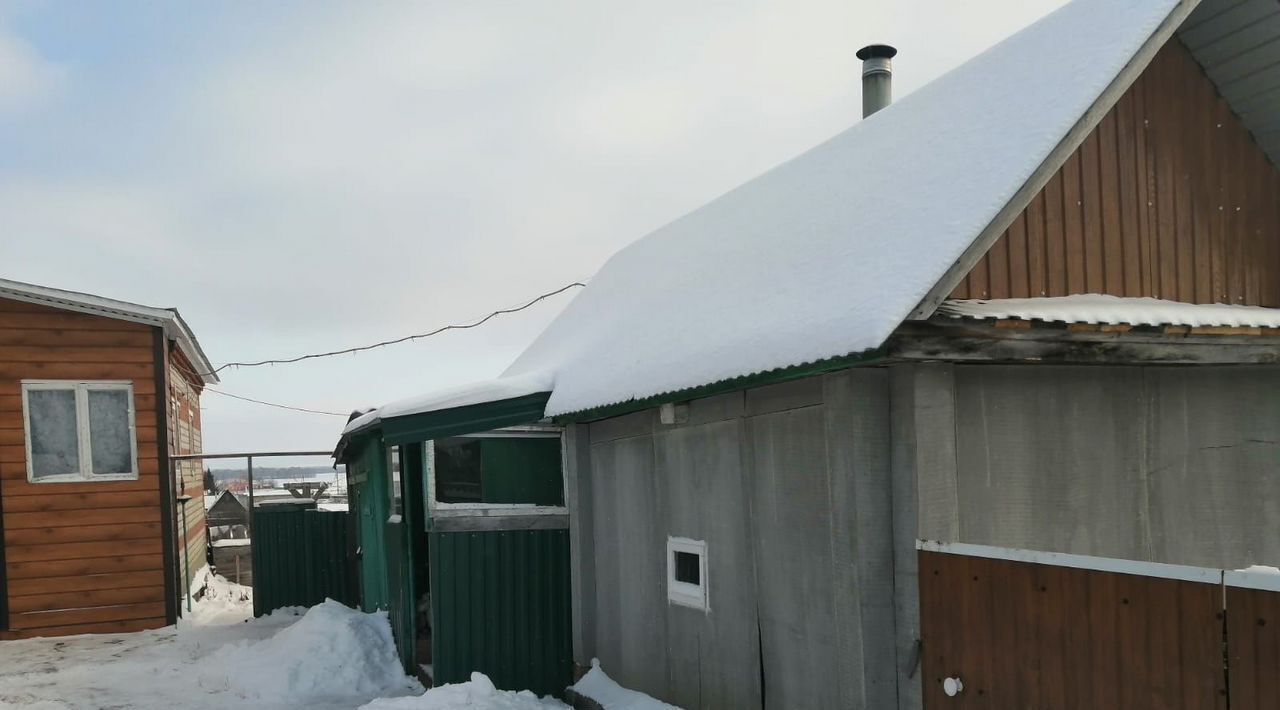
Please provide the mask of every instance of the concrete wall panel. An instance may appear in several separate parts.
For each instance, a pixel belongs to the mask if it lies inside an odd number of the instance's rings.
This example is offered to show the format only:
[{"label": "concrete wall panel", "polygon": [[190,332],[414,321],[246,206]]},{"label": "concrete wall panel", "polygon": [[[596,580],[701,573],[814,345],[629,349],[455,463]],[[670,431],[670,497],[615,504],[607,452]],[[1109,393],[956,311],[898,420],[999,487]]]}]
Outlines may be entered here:
[{"label": "concrete wall panel", "polygon": [[592,478],[595,559],[596,654],[610,672],[626,679],[630,686],[648,693],[663,693],[666,689],[666,626],[658,622],[666,613],[665,535],[659,523],[660,511],[653,469],[653,445],[651,437],[629,437],[591,446],[592,471],[607,470],[611,475]]},{"label": "concrete wall panel", "polygon": [[741,423],[736,419],[673,429],[655,435],[655,469],[660,505],[665,521],[663,544],[667,535],[705,541],[707,545],[709,612],[668,604],[666,609],[668,677],[672,702],[686,708],[759,707],[760,697],[760,643],[756,622],[757,601],[753,581],[753,563],[747,494],[744,487],[740,453]]},{"label": "concrete wall panel", "polygon": [[[973,543],[1138,559],[1147,558],[1145,523],[1139,513],[1144,492],[1141,470],[1144,453],[1144,413],[1141,371],[1102,367],[986,366],[955,368],[956,431],[959,527],[957,539]],[[932,442],[939,447],[947,445],[940,437]]]}]

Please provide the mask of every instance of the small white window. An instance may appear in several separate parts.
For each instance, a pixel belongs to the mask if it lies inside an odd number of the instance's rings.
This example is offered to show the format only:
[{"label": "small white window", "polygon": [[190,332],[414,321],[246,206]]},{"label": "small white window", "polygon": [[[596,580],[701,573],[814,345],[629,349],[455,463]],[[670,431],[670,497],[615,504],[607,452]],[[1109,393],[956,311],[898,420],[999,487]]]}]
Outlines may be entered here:
[{"label": "small white window", "polygon": [[28,480],[32,482],[51,482],[136,479],[138,474],[132,383],[123,382],[23,381],[22,386]]},{"label": "small white window", "polygon": [[668,600],[673,603],[709,612],[707,568],[707,542],[677,537],[669,537],[667,544],[668,582]]}]

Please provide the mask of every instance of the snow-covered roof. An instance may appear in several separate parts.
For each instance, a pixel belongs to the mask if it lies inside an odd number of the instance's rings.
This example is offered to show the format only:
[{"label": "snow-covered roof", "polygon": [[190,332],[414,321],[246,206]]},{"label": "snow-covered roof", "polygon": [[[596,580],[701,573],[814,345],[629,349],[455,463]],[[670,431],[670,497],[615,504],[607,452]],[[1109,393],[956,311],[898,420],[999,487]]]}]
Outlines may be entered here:
[{"label": "snow-covered roof", "polygon": [[[400,412],[420,412],[496,400],[510,382],[533,377],[552,391],[544,413],[554,416],[659,396],[738,378],[878,349],[908,317],[928,317],[967,269],[966,260],[978,258],[1097,124],[1198,0],[1075,0],[962,65],[816,147],[733,190],[619,251],[498,380],[439,393],[400,402]],[[393,414],[386,409],[349,424],[347,433]]]},{"label": "snow-covered roof", "polygon": [[36,285],[0,278],[0,297],[98,316],[162,327],[169,338],[175,340],[183,353],[198,371],[205,384],[216,384],[220,380],[213,372],[213,367],[190,329],[175,308],[161,308],[141,305],[90,294]]},{"label": "snow-covered roof", "polygon": [[728,379],[861,352],[881,346],[1029,181],[1179,4],[1174,0],[1075,0],[964,64],[817,147],[628,246],[613,257],[507,372],[555,371],[555,383],[546,414],[564,414],[697,387]]},{"label": "snow-covered roof", "polygon": [[979,300],[949,300],[938,309],[938,314],[961,318],[992,319],[1016,319],[1051,322],[1101,324],[1120,324],[1141,326],[1242,327],[1280,328],[1280,309],[1224,304],[1190,304],[1152,298],[1128,298],[1096,294],[1082,294],[1062,297]]},{"label": "snow-covered roof", "polygon": [[552,379],[547,373],[536,372],[528,374],[469,383],[439,390],[423,395],[402,399],[372,410],[348,422],[343,432],[344,436],[373,426],[384,419],[516,398],[551,391]]}]

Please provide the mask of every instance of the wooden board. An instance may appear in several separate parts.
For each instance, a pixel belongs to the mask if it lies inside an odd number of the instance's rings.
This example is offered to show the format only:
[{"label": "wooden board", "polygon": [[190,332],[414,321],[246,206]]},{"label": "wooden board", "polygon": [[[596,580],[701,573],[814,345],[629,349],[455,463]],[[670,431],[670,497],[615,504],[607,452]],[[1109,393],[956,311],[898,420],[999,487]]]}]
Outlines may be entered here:
[{"label": "wooden board", "polygon": [[10,629],[17,630],[99,623],[112,621],[163,618],[165,613],[163,601],[155,602],[84,608],[42,612],[14,613],[10,614]]},{"label": "wooden board", "polygon": [[13,640],[26,638],[86,634],[128,633],[165,627],[166,623],[163,614],[156,617],[59,626],[53,627],[38,627],[17,631],[0,631],[0,640]]},{"label": "wooden board", "polygon": [[[1177,39],[1170,41],[1006,233],[951,294],[955,298],[1016,298],[1085,293],[1154,297],[1200,303],[1230,303],[1280,308],[1280,171],[1266,158],[1184,46]],[[995,260],[1012,275],[1028,273],[1030,278],[989,279]]]},{"label": "wooden board", "polygon": [[1260,710],[1280,707],[1280,592],[1230,587],[1226,589],[1228,662],[1230,670],[1231,710]]},{"label": "wooden board", "polygon": [[62,577],[46,577],[30,579],[11,580],[9,584],[10,596],[14,598],[24,596],[66,593],[80,591],[105,590],[144,587],[163,587],[163,572],[159,570],[145,570],[143,571],[119,572]]},{"label": "wooden board", "polygon": [[[1222,651],[1221,590],[1217,585],[923,551],[919,555],[923,690],[925,710],[977,708],[1096,708],[1218,710],[1226,707]],[[964,691],[952,698],[943,693],[943,680],[955,676],[964,682]]]},{"label": "wooden board", "polygon": [[51,512],[19,513],[5,513],[5,531],[32,528],[80,526],[89,526],[160,521],[159,505],[87,510],[68,512],[61,511]]},{"label": "wooden board", "polygon": [[154,580],[149,586],[131,587],[103,590],[89,590],[17,596],[11,595],[9,601],[10,614],[20,614],[30,612],[52,611],[66,609],[78,609],[159,602],[164,601],[164,588],[161,580]]},{"label": "wooden board", "polygon": [[144,540],[149,539],[161,539],[163,531],[162,525],[159,521],[147,523],[132,523],[104,525],[32,528],[6,531],[5,538],[7,544],[16,546],[25,545],[57,544],[77,542]]},{"label": "wooden board", "polygon": [[71,560],[7,563],[6,568],[9,582],[16,580],[125,572],[163,570],[163,561],[160,555],[129,555]]},{"label": "wooden board", "polygon": [[129,541],[125,544],[120,541],[102,541],[33,545],[7,545],[6,550],[6,562],[12,564],[27,562],[66,560],[75,560],[104,557],[115,557],[126,551],[132,554],[159,554],[162,550],[162,541],[158,536],[152,539]]}]

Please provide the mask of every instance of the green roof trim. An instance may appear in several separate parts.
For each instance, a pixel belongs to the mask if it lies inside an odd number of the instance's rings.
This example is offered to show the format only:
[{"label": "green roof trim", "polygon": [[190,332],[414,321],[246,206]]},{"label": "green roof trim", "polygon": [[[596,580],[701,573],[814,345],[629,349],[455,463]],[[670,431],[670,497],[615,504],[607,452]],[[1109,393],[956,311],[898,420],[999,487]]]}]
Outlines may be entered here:
[{"label": "green roof trim", "polygon": [[731,378],[710,384],[662,394],[640,399],[558,415],[552,418],[558,424],[590,421],[608,418],[630,413],[672,402],[686,401],[771,384],[788,381],[839,370],[876,363],[887,357],[887,347],[882,346],[857,353],[799,365]]},{"label": "green roof trim", "polygon": [[543,419],[550,392],[541,392],[514,398],[384,419],[380,424],[385,444],[390,446],[487,431],[503,427],[534,423]]}]

